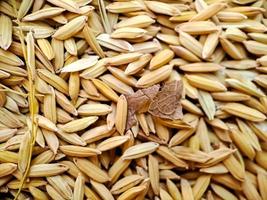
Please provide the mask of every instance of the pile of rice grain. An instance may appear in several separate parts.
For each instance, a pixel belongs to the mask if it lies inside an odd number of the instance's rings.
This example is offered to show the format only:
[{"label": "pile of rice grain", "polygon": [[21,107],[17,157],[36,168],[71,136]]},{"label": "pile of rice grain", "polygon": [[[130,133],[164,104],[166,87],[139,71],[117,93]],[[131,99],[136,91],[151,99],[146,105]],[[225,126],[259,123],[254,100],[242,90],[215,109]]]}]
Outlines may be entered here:
[{"label": "pile of rice grain", "polygon": [[162,0],[158,1],[128,0],[0,0],[0,199],[73,200],[240,200],[267,200],[267,10],[267,0]]}]

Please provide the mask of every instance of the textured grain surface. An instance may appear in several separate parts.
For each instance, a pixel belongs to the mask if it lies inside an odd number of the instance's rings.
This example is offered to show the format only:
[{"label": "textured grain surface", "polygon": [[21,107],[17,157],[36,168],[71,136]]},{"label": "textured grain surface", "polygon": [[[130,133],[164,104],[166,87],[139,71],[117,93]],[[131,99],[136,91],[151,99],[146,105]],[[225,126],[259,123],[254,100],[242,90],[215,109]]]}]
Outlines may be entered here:
[{"label": "textured grain surface", "polygon": [[232,200],[242,199],[255,200],[265,200],[267,196],[267,92],[267,26],[266,1],[256,0],[235,0],[231,1],[211,0],[93,0],[1,0],[0,5],[0,199],[82,200],[86,199],[95,200],[217,200],[221,199]]}]

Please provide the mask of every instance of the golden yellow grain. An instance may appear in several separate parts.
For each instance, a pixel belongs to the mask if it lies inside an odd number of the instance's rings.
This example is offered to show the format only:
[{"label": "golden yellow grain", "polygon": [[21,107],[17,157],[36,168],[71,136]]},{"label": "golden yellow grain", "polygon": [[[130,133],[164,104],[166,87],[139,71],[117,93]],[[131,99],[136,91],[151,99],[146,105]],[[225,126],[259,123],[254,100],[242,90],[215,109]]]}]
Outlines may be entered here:
[{"label": "golden yellow grain", "polygon": [[53,35],[53,37],[60,40],[64,40],[70,38],[80,31],[86,23],[87,17],[83,16],[78,16],[80,17],[75,18],[69,22],[65,25],[59,28]]},{"label": "golden yellow grain", "polygon": [[127,101],[124,95],[121,95],[118,99],[116,112],[115,125],[116,128],[121,135],[123,135],[125,131],[126,125],[127,116],[127,112],[128,106]]},{"label": "golden yellow grain", "polygon": [[75,157],[74,162],[78,168],[88,176],[94,180],[95,180],[100,183],[102,183],[106,182],[110,180],[110,178],[106,172],[88,160],[84,158],[76,158]]}]

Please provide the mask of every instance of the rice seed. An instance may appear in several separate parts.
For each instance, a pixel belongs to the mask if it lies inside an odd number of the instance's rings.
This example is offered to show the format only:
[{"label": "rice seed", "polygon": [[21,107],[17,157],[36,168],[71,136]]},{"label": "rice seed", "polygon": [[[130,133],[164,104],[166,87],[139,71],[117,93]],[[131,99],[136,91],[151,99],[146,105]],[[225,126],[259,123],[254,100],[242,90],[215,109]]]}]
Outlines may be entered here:
[{"label": "rice seed", "polygon": [[205,173],[212,174],[224,174],[228,173],[228,171],[226,167],[222,164],[216,164],[218,165],[213,165],[215,166],[200,169],[200,171]]},{"label": "rice seed", "polygon": [[213,32],[218,31],[218,29],[213,22],[207,21],[199,21],[195,22],[194,21],[190,22],[187,22],[180,24],[175,27],[175,31],[181,33],[179,32],[184,32],[191,35],[208,34],[212,33]]},{"label": "rice seed", "polygon": [[170,17],[170,18],[169,20],[173,22],[184,22],[190,20],[194,15],[195,17],[196,13],[195,11],[183,11],[179,14],[181,15]]},{"label": "rice seed", "polygon": [[132,27],[122,27],[124,28],[120,28],[116,29],[113,33],[112,31],[111,37],[113,38],[122,39],[131,39],[138,38],[143,36],[148,32],[145,30],[140,28]]},{"label": "rice seed", "polygon": [[267,153],[264,151],[260,152],[257,152],[256,156],[256,160],[259,165],[265,169],[266,169],[267,166],[266,165]]},{"label": "rice seed", "polygon": [[94,84],[99,91],[105,96],[115,102],[117,102],[119,98],[119,97],[107,84],[102,81],[98,79],[92,79],[93,84]]},{"label": "rice seed", "polygon": [[118,200],[123,200],[135,198],[137,196],[146,189],[146,186],[142,185],[138,186],[136,186],[129,189],[122,194],[118,197]]},{"label": "rice seed", "polygon": [[151,54],[145,54],[141,56],[139,56],[141,57],[137,60],[128,64],[128,65],[124,72],[127,75],[131,75],[135,74],[141,70],[142,70],[145,65],[151,60],[152,56]]},{"label": "rice seed", "polygon": [[266,49],[267,47],[267,45],[263,43],[251,40],[247,40],[249,41],[243,41],[243,43],[247,50],[251,53],[257,55],[263,55],[267,53]]},{"label": "rice seed", "polygon": [[115,24],[114,28],[116,29],[121,28],[131,27],[140,28],[145,28],[154,23],[156,21],[149,16],[147,15],[139,15],[137,16],[136,16],[128,18],[122,20],[116,24]]},{"label": "rice seed", "polygon": [[112,149],[121,145],[129,140],[129,136],[113,136],[115,137],[111,137],[105,140],[97,145],[97,149],[102,152],[104,151],[108,151],[108,150]]},{"label": "rice seed", "polygon": [[0,172],[0,177],[2,177],[7,176],[11,174],[15,171],[16,171],[17,167],[17,165],[12,163],[2,163],[1,165],[0,163],[1,174]]},{"label": "rice seed", "polygon": [[188,49],[190,51],[194,54],[198,56],[199,57],[201,57],[202,56],[203,46],[201,43],[192,36],[185,32],[181,31],[179,31],[180,41],[181,45]]},{"label": "rice seed", "polygon": [[74,115],[75,116],[79,115],[78,114],[78,113],[75,107],[69,100],[65,95],[55,90],[56,100],[57,103],[67,112]]},{"label": "rice seed", "polygon": [[40,49],[44,54],[47,58],[48,60],[52,60],[55,56],[54,50],[53,49],[51,45],[48,40],[44,39],[39,39],[38,38],[37,43]]},{"label": "rice seed", "polygon": [[187,49],[181,46],[170,46],[172,50],[173,50],[176,55],[186,60],[187,61],[196,62],[200,62],[200,60],[197,56]]},{"label": "rice seed", "polygon": [[153,1],[146,1],[145,3],[148,8],[152,11],[156,13],[161,14],[167,15],[174,16],[180,15],[181,12],[180,11],[177,7],[173,6],[172,5],[161,2]]},{"label": "rice seed", "polygon": [[[29,188],[31,186],[36,187],[40,187],[46,185],[46,181],[39,179],[34,179],[30,181],[22,186],[23,189]],[[9,187],[7,188],[14,189],[19,189],[20,185],[19,187],[19,180],[12,180],[14,181],[10,181],[7,186]]]},{"label": "rice seed", "polygon": [[184,168],[188,168],[188,167],[187,163],[186,163],[175,155],[175,152],[168,148],[169,147],[159,146],[158,150],[157,148],[157,153],[166,159],[170,162],[174,164],[175,166]]},{"label": "rice seed", "polygon": [[233,115],[246,119],[250,121],[254,121],[257,122],[264,121],[266,118],[266,116],[260,112],[256,110],[246,106],[239,103],[228,103],[222,107],[223,110],[227,112],[232,114]]},{"label": "rice seed", "polygon": [[79,131],[85,129],[92,124],[98,120],[98,117],[94,116],[90,117],[86,117],[79,119],[74,120],[65,124],[60,127],[63,131],[70,133]]},{"label": "rice seed", "polygon": [[64,46],[67,52],[72,55],[76,56],[77,54],[77,48],[74,38],[70,38],[64,41]]},{"label": "rice seed", "polygon": [[64,40],[70,38],[80,31],[84,26],[86,22],[87,18],[86,16],[80,16],[75,18],[63,26],[58,29],[53,35],[53,37],[60,40]]},{"label": "rice seed", "polygon": [[223,187],[213,183],[212,185],[211,183],[211,187],[214,192],[220,197],[224,199],[234,200],[238,200],[232,193],[225,189]]},{"label": "rice seed", "polygon": [[67,199],[71,199],[73,194],[72,195],[72,191],[69,185],[65,181],[62,177],[63,176],[58,175],[56,176],[47,177],[47,180],[50,185],[64,198]]},{"label": "rice seed", "polygon": [[225,35],[226,38],[236,42],[241,42],[246,40],[247,39],[247,35],[239,29],[237,28],[233,28],[229,27],[231,28],[227,28],[224,35]]},{"label": "rice seed", "polygon": [[227,187],[231,189],[233,189],[233,188],[238,191],[242,190],[240,182],[237,180],[232,176],[228,174],[223,174],[219,175],[213,175],[212,177],[212,181],[222,184],[222,185]]},{"label": "rice seed", "polygon": [[0,161],[3,163],[18,163],[18,153],[17,153],[10,151],[9,151],[4,150],[0,151]]},{"label": "rice seed", "polygon": [[226,11],[239,12],[249,16],[249,13],[250,15],[252,11],[253,12],[259,13],[263,11],[261,8],[252,7],[246,6],[238,6],[234,8],[229,8],[225,9]]},{"label": "rice seed", "polygon": [[85,104],[79,107],[78,111],[79,115],[83,116],[98,115],[96,116],[101,115],[106,115],[112,112],[112,110],[111,106],[105,104],[101,104],[95,103],[97,104]]},{"label": "rice seed", "polygon": [[115,67],[108,67],[108,69],[114,77],[115,77],[126,84],[130,86],[134,86],[133,87],[135,86],[137,81],[134,77],[126,75],[126,73],[122,70],[119,69]]},{"label": "rice seed", "polygon": [[143,180],[143,177],[139,175],[131,175],[127,176],[123,178],[118,181],[112,186],[111,190],[110,190],[112,194],[116,195],[124,192],[138,184]]},{"label": "rice seed", "polygon": [[253,85],[248,82],[246,82],[242,80],[242,81],[235,79],[226,79],[226,83],[230,85],[230,87],[232,87],[243,92],[248,94],[251,95],[258,97],[262,97],[263,95],[263,93],[258,88],[254,87],[253,86]]},{"label": "rice seed", "polygon": [[80,174],[82,173],[79,173],[77,178],[76,179],[74,189],[73,195],[73,199],[82,200],[84,199],[84,181],[85,183],[84,177]]},{"label": "rice seed", "polygon": [[238,127],[231,127],[229,124],[230,128],[230,135],[233,140],[235,143],[243,153],[251,159],[253,159],[256,155],[256,154],[253,148],[249,142],[248,138],[240,132],[237,128]]},{"label": "rice seed", "polygon": [[79,74],[78,72],[74,72],[70,74],[69,81],[69,94],[71,98],[75,103],[78,99],[80,88],[80,79]]},{"label": "rice seed", "polygon": [[142,88],[151,86],[155,84],[159,83],[159,82],[164,80],[170,76],[172,69],[173,66],[169,65],[166,65],[158,69],[151,71],[147,73],[138,80],[136,84],[137,86]]},{"label": "rice seed", "polygon": [[168,49],[164,49],[159,52],[151,59],[149,67],[150,70],[154,70],[159,68],[166,64],[171,60],[172,60],[174,56],[174,52]]},{"label": "rice seed", "polygon": [[103,58],[105,57],[104,53],[102,49],[98,43],[95,37],[91,28],[86,24],[85,23],[83,30],[84,31],[82,31],[86,41],[90,46],[99,56],[99,57]]},{"label": "rice seed", "polygon": [[158,40],[154,39],[151,41],[141,43],[137,43],[132,46],[134,52],[142,53],[146,54],[144,53],[153,53],[158,51],[162,49],[161,45]]},{"label": "rice seed", "polygon": [[132,160],[125,160],[121,157],[119,157],[113,164],[109,169],[108,174],[111,180],[110,179],[111,184],[113,184],[117,181],[120,176],[127,168],[130,165],[131,161]]},{"label": "rice seed", "polygon": [[196,15],[191,18],[190,21],[203,21],[208,19],[217,14],[217,13],[225,8],[226,8],[227,5],[223,3],[215,3],[211,5],[210,5],[202,10]]},{"label": "rice seed", "polygon": [[248,33],[249,37],[250,37],[254,40],[258,42],[265,43],[267,43],[267,39],[265,34],[261,33]]},{"label": "rice seed", "polygon": [[37,116],[38,124],[39,126],[50,131],[57,131],[58,129],[54,123],[52,121],[45,117],[40,115]]},{"label": "rice seed", "polygon": [[72,121],[70,120],[74,120],[73,119],[67,112],[62,109],[57,107],[56,111],[57,115],[57,122],[62,123],[66,123]]},{"label": "rice seed", "polygon": [[242,189],[244,192],[245,196],[249,199],[253,199],[258,200],[262,199],[259,194],[256,187],[253,184],[246,175],[244,182],[242,184]]},{"label": "rice seed", "polygon": [[149,154],[148,161],[148,169],[149,175],[151,182],[151,186],[153,191],[155,195],[159,195],[160,190],[159,179],[159,166],[158,161],[154,156],[150,155]]},{"label": "rice seed", "polygon": [[6,64],[14,66],[19,66],[24,65],[24,63],[19,57],[12,53],[8,51],[4,51],[3,49],[0,49],[0,56],[1,62],[5,63]]},{"label": "rice seed", "polygon": [[23,123],[18,119],[20,118],[16,117],[20,115],[16,115],[9,111],[4,108],[0,108],[0,122],[6,125],[5,126],[5,127],[12,128],[18,128],[23,126]]},{"label": "rice seed", "polygon": [[46,151],[45,151],[34,158],[31,162],[32,165],[39,164],[45,164],[49,163],[54,160],[55,156],[56,155],[52,152],[54,151],[48,150]]},{"label": "rice seed", "polygon": [[111,105],[112,110],[107,116],[107,126],[110,131],[113,127],[114,127],[116,119],[116,106],[113,102]]},{"label": "rice seed", "polygon": [[49,198],[47,194],[41,190],[36,187],[30,186],[29,189],[30,192],[33,197],[38,199],[39,198],[45,200],[49,200]]},{"label": "rice seed", "polygon": [[124,135],[124,132],[126,127],[127,111],[128,108],[127,101],[124,95],[121,95],[118,99],[117,106],[115,122],[115,126],[118,131],[121,135]]},{"label": "rice seed", "polygon": [[130,1],[128,2],[114,2],[110,4],[107,6],[106,7],[107,10],[112,13],[118,13],[131,12],[136,11],[143,10],[143,5],[137,1]]},{"label": "rice seed", "polygon": [[17,129],[6,129],[8,128],[0,130],[0,142],[4,142],[11,138],[13,136],[14,136],[17,131]]},{"label": "rice seed", "polygon": [[64,66],[61,71],[62,72],[75,72],[83,70],[89,68],[93,66],[97,63],[98,59],[98,56],[91,56],[87,58],[83,58],[79,60],[73,62],[68,65]]},{"label": "rice seed", "polygon": [[225,11],[221,11],[219,12],[218,12],[216,16],[218,17],[218,19],[224,22],[239,22],[243,20],[247,19],[247,16],[241,13],[235,12]]},{"label": "rice seed", "polygon": [[89,130],[83,133],[81,137],[88,143],[91,143],[99,140],[103,138],[111,136],[114,132],[113,128],[112,130],[108,129],[107,125],[102,125],[97,127],[96,127]]},{"label": "rice seed", "polygon": [[58,76],[52,73],[45,69],[38,69],[38,74],[42,80],[43,78],[43,80],[48,83],[56,89],[65,94],[68,95],[68,85],[65,80]]},{"label": "rice seed", "polygon": [[137,60],[142,54],[140,53],[123,53],[125,54],[120,54],[111,58],[109,58],[108,57],[107,64],[112,65],[121,65],[130,63]]},{"label": "rice seed", "polygon": [[266,178],[267,178],[265,174],[259,173],[257,176],[258,186],[260,194],[262,199],[265,199],[267,196],[266,188],[267,184]]},{"label": "rice seed", "polygon": [[207,78],[202,76],[192,75],[187,75],[184,77],[186,77],[189,82],[189,83],[198,88],[204,90],[212,92],[216,92],[225,91],[227,90],[225,86],[221,83],[219,81],[211,80]]},{"label": "rice seed", "polygon": [[57,137],[53,132],[43,129],[42,132],[45,140],[48,146],[53,152],[55,154],[56,154],[59,146],[59,141]]},{"label": "rice seed", "polygon": [[213,120],[215,115],[216,109],[215,104],[210,93],[200,90],[199,91],[198,95],[199,97],[199,102],[204,112],[207,116],[209,120]]},{"label": "rice seed", "polygon": [[68,167],[66,165],[55,163],[51,164],[42,164],[32,165],[29,172],[29,177],[42,177],[53,176],[64,173],[64,172],[68,170]]},{"label": "rice seed", "polygon": [[199,121],[198,127],[197,128],[196,133],[198,136],[200,140],[200,146],[204,151],[208,153],[212,151],[212,148],[210,144],[210,140],[208,134],[208,130],[205,122],[202,117]]},{"label": "rice seed", "polygon": [[11,19],[7,16],[3,14],[1,14],[0,17],[1,30],[0,47],[5,50],[7,50],[10,46],[12,42],[12,23]]},{"label": "rice seed", "polygon": [[221,30],[218,30],[218,31],[211,33],[208,35],[203,46],[202,55],[203,58],[206,59],[211,57],[215,50],[219,42],[219,35],[221,34]]},{"label": "rice seed", "polygon": [[201,151],[196,150],[192,150],[191,148],[179,146],[175,146],[177,147],[172,147],[172,150],[175,154],[175,156],[182,159],[191,161],[200,163],[204,163],[211,159],[211,157],[207,154]]},{"label": "rice seed", "polygon": [[168,190],[168,191],[173,199],[176,200],[182,200],[181,194],[178,188],[175,184],[174,182],[169,179],[167,179],[166,183]]},{"label": "rice seed", "polygon": [[92,66],[92,67],[85,70],[80,74],[81,77],[85,79],[97,78],[98,77],[106,71],[107,71],[107,69],[105,65],[106,65],[106,59],[102,59],[98,61],[96,65]]},{"label": "rice seed", "polygon": [[227,68],[233,69],[237,69],[244,70],[256,68],[258,65],[256,61],[252,60],[242,60],[238,61],[232,60],[233,61],[229,60],[231,61],[224,61],[220,63],[223,66]]},{"label": "rice seed", "polygon": [[46,186],[46,190],[48,194],[51,198],[55,200],[56,199],[60,200],[64,200],[64,199],[61,195],[61,194],[56,191],[58,190],[56,190],[51,186],[48,184]]},{"label": "rice seed", "polygon": [[15,18],[16,17],[17,17],[15,13],[14,12],[12,5],[11,5],[7,2],[1,2],[0,7],[0,11],[5,14]]},{"label": "rice seed", "polygon": [[48,0],[48,2],[50,2],[52,4],[67,10],[71,12],[78,13],[82,12],[81,11],[78,4],[75,1],[71,0]]},{"label": "rice seed", "polygon": [[245,170],[243,169],[241,165],[236,159],[233,155],[230,155],[228,158],[223,161],[224,164],[231,174],[238,180],[243,181],[244,179],[245,174]]},{"label": "rice seed", "polygon": [[114,198],[112,194],[110,192],[105,185],[95,181],[92,180],[90,181],[93,187],[101,197],[104,200],[114,200]]},{"label": "rice seed", "polygon": [[213,72],[218,71],[224,68],[220,65],[215,63],[204,62],[206,63],[199,62],[198,63],[194,63],[182,65],[179,67],[180,69],[186,72]]},{"label": "rice seed", "polygon": [[192,135],[195,131],[195,129],[193,128],[189,128],[191,129],[186,129],[178,131],[170,140],[169,143],[169,147],[172,147],[176,145],[180,144]]},{"label": "rice seed", "polygon": [[90,95],[94,96],[99,97],[100,95],[97,90],[95,86],[94,85],[91,80],[81,79],[81,85],[82,87],[86,92],[87,93]]},{"label": "rice seed", "polygon": [[236,119],[237,123],[238,126],[241,131],[242,132],[247,134],[245,135],[249,140],[249,142],[253,147],[254,148],[259,151],[261,150],[261,145],[260,147],[259,141],[257,137],[250,127],[244,122],[242,120],[238,119]]},{"label": "rice seed", "polygon": [[100,45],[109,49],[114,50],[118,52],[127,52],[132,51],[134,50],[132,45],[126,41],[124,40],[118,39],[114,39],[109,36],[111,35],[105,34],[101,34],[97,36],[97,40]]},{"label": "rice seed", "polygon": [[51,45],[55,54],[53,61],[53,63],[55,71],[56,71],[60,70],[63,66],[64,62],[64,50],[63,41],[55,39],[56,38],[52,38],[51,43]]},{"label": "rice seed", "polygon": [[83,147],[71,145],[62,145],[64,146],[60,146],[59,149],[65,154],[69,156],[78,157],[85,157],[92,156],[96,155],[101,154],[101,150],[100,152],[99,150],[87,147]]},{"label": "rice seed", "polygon": [[158,33],[156,36],[158,40],[159,39],[161,41],[167,43],[165,44],[174,45],[180,45],[179,38],[179,37],[174,34],[175,35],[169,34]]},{"label": "rice seed", "polygon": [[244,59],[244,57],[240,51],[235,44],[225,38],[221,37],[220,39],[220,43],[222,46],[222,47],[228,55],[234,59],[239,60]]},{"label": "rice seed", "polygon": [[110,180],[110,178],[107,173],[94,164],[88,160],[83,158],[74,158],[74,162],[79,169],[83,172],[89,177],[94,180],[100,183],[102,183],[106,182]]},{"label": "rice seed", "polygon": [[18,19],[20,19],[24,17],[30,9],[34,1],[32,0],[23,0],[20,5],[17,15]]},{"label": "rice seed", "polygon": [[68,21],[66,17],[62,14],[60,14],[58,15],[50,18],[52,19],[52,20],[60,24],[66,24]]},{"label": "rice seed", "polygon": [[181,179],[181,190],[183,199],[193,200],[194,199],[194,195],[191,187],[189,182],[187,182],[189,181],[185,179]]},{"label": "rice seed", "polygon": [[117,92],[122,94],[127,95],[134,93],[133,89],[129,86],[123,82],[116,78],[110,74],[106,74],[100,77],[100,79],[105,83],[108,85]]},{"label": "rice seed", "polygon": [[30,132],[26,132],[23,137],[20,145],[18,156],[18,168],[20,171],[20,172],[24,173],[27,167],[28,162],[28,158],[30,154],[30,150],[31,140]]},{"label": "rice seed", "polygon": [[64,11],[66,10],[63,8],[53,7],[49,7],[51,8],[44,8],[36,11],[30,14],[29,14],[22,18],[22,21],[33,21],[49,18],[56,16],[60,14]]},{"label": "rice seed", "polygon": [[155,151],[159,146],[157,143],[153,142],[146,142],[141,144],[135,145],[127,149],[122,156],[122,159],[126,160],[130,159],[134,159],[138,158],[143,157]]}]

